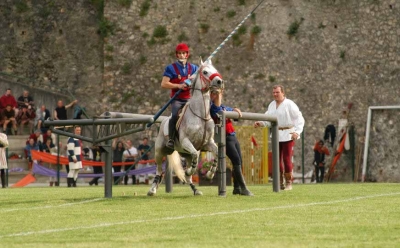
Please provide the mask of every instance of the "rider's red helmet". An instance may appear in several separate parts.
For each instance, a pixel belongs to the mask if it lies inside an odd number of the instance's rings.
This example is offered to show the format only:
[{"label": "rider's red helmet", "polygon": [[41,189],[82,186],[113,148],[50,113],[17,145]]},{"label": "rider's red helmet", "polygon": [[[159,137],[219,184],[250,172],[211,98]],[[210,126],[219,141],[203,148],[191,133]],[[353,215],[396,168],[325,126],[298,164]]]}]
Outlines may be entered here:
[{"label": "rider's red helmet", "polygon": [[189,49],[188,45],[184,43],[181,43],[177,45],[176,48],[176,54],[177,56],[177,52],[180,51],[184,51],[188,53],[188,56],[186,57],[189,57]]}]

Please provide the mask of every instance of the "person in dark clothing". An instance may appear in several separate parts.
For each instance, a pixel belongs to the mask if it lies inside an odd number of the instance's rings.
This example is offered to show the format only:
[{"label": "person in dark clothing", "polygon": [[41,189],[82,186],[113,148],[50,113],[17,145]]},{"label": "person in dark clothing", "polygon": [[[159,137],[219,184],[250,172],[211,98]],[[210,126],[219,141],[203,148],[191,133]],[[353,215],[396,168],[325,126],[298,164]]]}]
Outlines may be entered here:
[{"label": "person in dark clothing", "polygon": [[[123,162],[123,154],[125,150],[124,145],[122,141],[117,141],[117,139],[114,139],[112,144],[113,152],[113,162]],[[121,172],[121,167],[123,166],[113,166],[114,170],[114,172]],[[119,177],[118,176],[114,176],[114,183],[116,183]]]},{"label": "person in dark clothing", "polygon": [[139,153],[139,158],[140,156],[142,160],[149,160],[149,157],[151,152],[147,150],[151,149],[150,148],[150,145],[148,145],[148,138],[146,137],[144,137],[142,141],[142,144],[139,145],[138,149],[137,149]]},{"label": "person in dark clothing", "polygon": [[[102,148],[96,145],[92,147],[93,159],[93,161],[101,161],[101,155],[104,151]],[[94,174],[101,174],[103,173],[103,169],[102,166],[93,166],[93,170]],[[102,177],[94,177],[89,183],[90,186],[94,185],[92,184],[98,185],[98,180]]]},{"label": "person in dark clothing", "polygon": [[325,128],[324,138],[325,142],[328,142],[332,145],[330,146],[333,147],[335,141],[336,135],[336,130],[334,125],[331,124],[329,125]]},{"label": "person in dark clothing", "polygon": [[317,141],[314,147],[314,162],[316,178],[317,183],[322,183],[322,182],[324,178],[325,168],[325,155],[330,155],[329,150],[324,145],[324,141],[322,140],[318,140],[320,141]]},{"label": "person in dark clothing", "polygon": [[[240,145],[236,137],[236,134],[231,120],[228,117],[226,120],[226,154],[231,161],[233,166],[233,171],[234,185],[233,194],[236,195],[254,196],[253,193],[248,190],[241,170],[242,163],[242,159]],[[233,108],[225,106],[221,104],[222,100],[222,92],[212,92],[210,96],[211,100],[211,108],[210,110],[211,116],[216,122],[217,118],[217,113],[222,110],[235,111],[239,113],[239,116],[241,116],[241,111],[237,108]]]},{"label": "person in dark clothing", "polygon": [[62,100],[60,100],[57,102],[57,106],[55,109],[53,114],[54,120],[66,120],[68,119],[67,114],[67,109],[71,107],[79,101],[77,100],[75,100],[69,104],[65,106],[64,105]]}]

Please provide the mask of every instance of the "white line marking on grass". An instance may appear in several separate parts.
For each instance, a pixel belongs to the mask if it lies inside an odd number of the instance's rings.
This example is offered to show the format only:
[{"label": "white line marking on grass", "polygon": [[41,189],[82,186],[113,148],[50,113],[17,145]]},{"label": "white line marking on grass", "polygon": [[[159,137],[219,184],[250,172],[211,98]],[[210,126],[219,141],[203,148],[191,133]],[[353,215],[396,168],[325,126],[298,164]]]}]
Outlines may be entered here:
[{"label": "white line marking on grass", "polygon": [[52,229],[37,231],[23,232],[4,235],[1,235],[0,238],[23,236],[52,233],[79,230],[84,229],[88,229],[106,227],[121,225],[143,223],[164,221],[186,219],[192,218],[207,217],[219,215],[226,215],[236,213],[246,213],[250,212],[271,210],[280,209],[287,209],[292,208],[313,206],[320,205],[324,205],[340,203],[344,203],[354,201],[380,197],[389,196],[400,195],[400,191],[396,193],[392,193],[375,195],[354,197],[347,199],[323,202],[305,203],[306,204],[289,205],[279,206],[263,208],[258,208],[242,210],[238,210],[219,212],[213,213],[199,214],[179,216],[171,217],[167,217],[149,220],[137,220],[120,222],[108,223],[103,223],[94,225],[66,228]]},{"label": "white line marking on grass", "polygon": [[63,207],[75,205],[89,203],[105,199],[103,198],[98,198],[94,199],[77,202],[67,203],[59,205],[50,205],[34,207],[24,208],[5,209],[0,210],[0,213],[5,212],[10,212],[24,210],[29,210],[42,209],[46,209],[58,207]]}]

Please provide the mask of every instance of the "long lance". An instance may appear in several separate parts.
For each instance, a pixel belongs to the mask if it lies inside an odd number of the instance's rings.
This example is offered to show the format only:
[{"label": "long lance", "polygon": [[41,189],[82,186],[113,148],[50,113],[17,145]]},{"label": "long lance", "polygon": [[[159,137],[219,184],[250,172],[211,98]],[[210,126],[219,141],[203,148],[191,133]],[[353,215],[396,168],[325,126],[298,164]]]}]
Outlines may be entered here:
[{"label": "long lance", "polygon": [[[207,59],[206,61],[210,61],[218,52],[225,44],[237,31],[243,24],[256,10],[264,1],[265,0],[261,0],[253,10],[238,24],[235,28],[225,39],[214,51]],[[154,116],[154,122],[146,124],[148,128],[152,126],[159,117],[165,110],[175,98],[182,90],[183,89],[179,89],[175,94]],[[193,73],[193,76],[196,76],[197,72],[197,70],[194,75]]]}]

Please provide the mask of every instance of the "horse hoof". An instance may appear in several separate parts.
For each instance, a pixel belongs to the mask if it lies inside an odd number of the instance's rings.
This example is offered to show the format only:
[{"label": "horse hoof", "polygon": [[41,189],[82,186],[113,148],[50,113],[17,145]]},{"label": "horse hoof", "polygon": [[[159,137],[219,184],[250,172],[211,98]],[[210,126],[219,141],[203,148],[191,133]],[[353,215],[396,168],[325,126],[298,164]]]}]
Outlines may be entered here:
[{"label": "horse hoof", "polygon": [[148,191],[147,196],[153,196],[157,193],[151,191]]},{"label": "horse hoof", "polygon": [[214,173],[210,171],[209,170],[206,174],[206,178],[210,180],[213,179],[215,173]]},{"label": "horse hoof", "polygon": [[200,196],[204,194],[200,191],[199,190],[195,190],[194,195],[197,196],[195,195],[200,195]]}]

